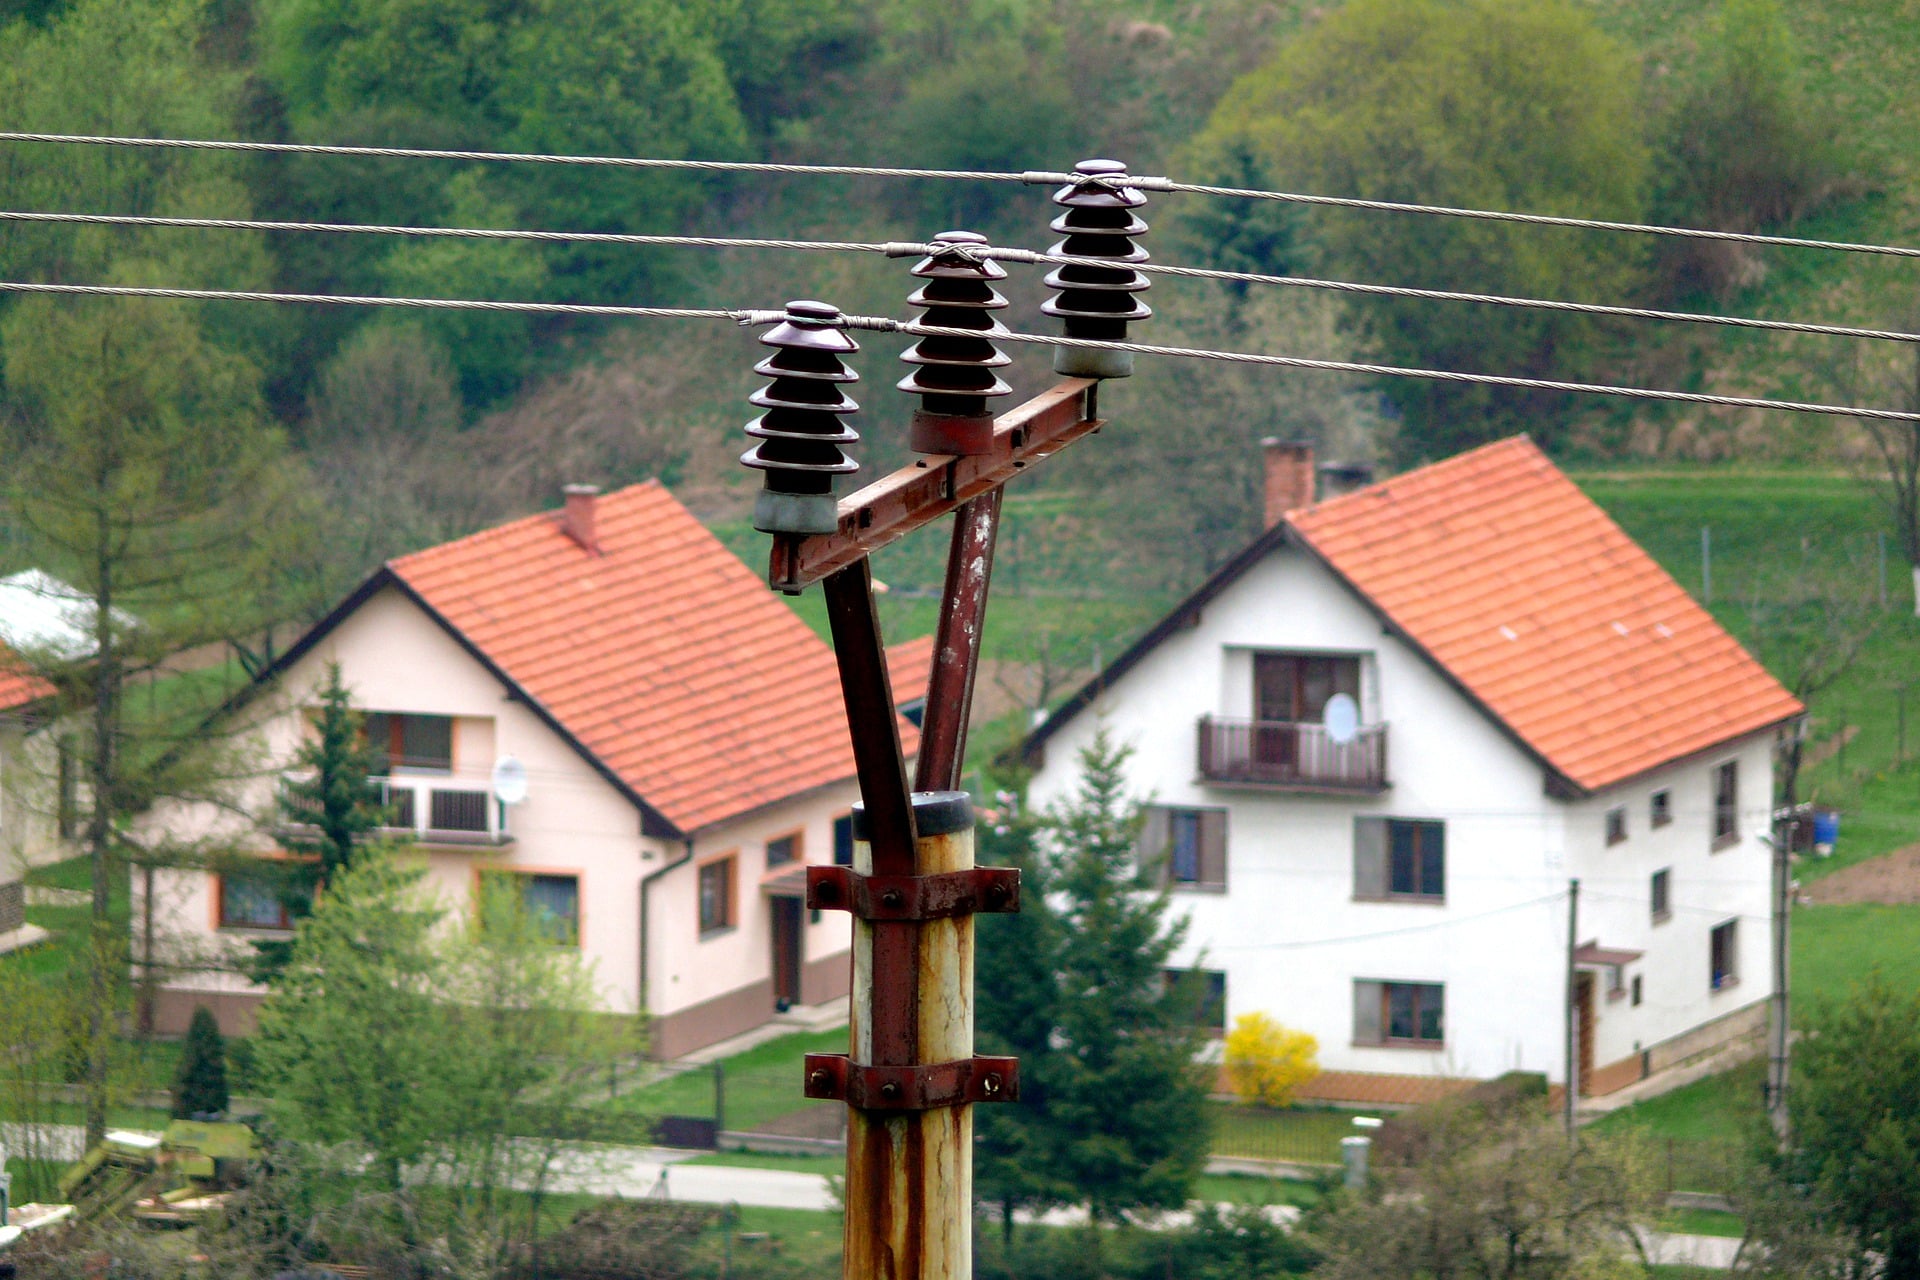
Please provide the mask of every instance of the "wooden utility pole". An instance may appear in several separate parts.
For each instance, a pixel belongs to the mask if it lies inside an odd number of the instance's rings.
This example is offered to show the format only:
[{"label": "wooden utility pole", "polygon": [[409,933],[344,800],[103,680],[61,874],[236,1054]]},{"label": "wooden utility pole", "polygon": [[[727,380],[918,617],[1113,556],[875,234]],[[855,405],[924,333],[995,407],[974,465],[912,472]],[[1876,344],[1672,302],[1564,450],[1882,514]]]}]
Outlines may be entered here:
[{"label": "wooden utility pole", "polygon": [[1790,1139],[1790,1118],[1788,1104],[1791,1037],[1789,995],[1791,887],[1791,835],[1797,815],[1791,804],[1776,813],[1771,836],[1763,837],[1772,852],[1772,906],[1773,924],[1772,953],[1773,985],[1769,1025],[1769,1052],[1766,1091],[1767,1116],[1776,1139],[1784,1150]]}]

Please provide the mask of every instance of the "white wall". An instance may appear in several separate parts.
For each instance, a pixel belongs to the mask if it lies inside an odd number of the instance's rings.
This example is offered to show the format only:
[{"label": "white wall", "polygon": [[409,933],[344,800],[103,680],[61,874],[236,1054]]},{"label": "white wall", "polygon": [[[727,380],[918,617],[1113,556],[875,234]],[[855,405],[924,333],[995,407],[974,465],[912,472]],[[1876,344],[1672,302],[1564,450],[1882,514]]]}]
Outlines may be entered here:
[{"label": "white wall", "polygon": [[[526,765],[528,798],[508,813],[512,841],[502,846],[415,846],[428,865],[428,888],[455,909],[470,901],[480,873],[489,868],[579,876],[580,944],[612,1009],[631,1010],[640,1005],[640,883],[643,876],[666,867],[684,852],[684,845],[641,836],[639,810],[443,631],[399,593],[389,589],[368,600],[288,672],[280,688],[253,706],[262,772],[250,792],[250,808],[270,816],[274,774],[292,760],[330,663],[338,662],[357,709],[456,716],[454,776],[483,787],[496,757],[510,754]],[[688,867],[666,872],[652,889],[654,1012],[667,1013],[766,976],[770,952],[766,912],[756,889],[767,837],[803,828],[809,860],[831,861],[831,818],[851,806],[852,783],[750,816],[696,841],[696,853],[731,845],[742,848],[741,923],[724,944],[697,942],[697,882]],[[183,872],[162,874],[155,898],[173,954],[245,948],[245,932],[218,929],[212,876]],[[806,955],[810,961],[848,946],[845,916],[808,927]],[[173,807],[153,817],[184,833],[217,828],[221,819]],[[206,973],[172,984],[198,990],[246,989],[243,979]],[[254,847],[267,847],[266,836],[254,835]]]},{"label": "white wall", "polygon": [[[1646,1001],[1629,1021],[1601,998],[1597,1063],[1624,1056],[1637,1038],[1663,1037],[1737,1007],[1765,990],[1766,886],[1763,851],[1753,840],[1709,858],[1699,834],[1710,819],[1709,767],[1721,757],[1675,770],[1676,823],[1660,837],[1616,846],[1607,864],[1594,862],[1605,803],[1565,804],[1545,797],[1545,771],[1315,561],[1282,547],[1206,606],[1196,627],[1175,633],[1049,740],[1029,795],[1037,807],[1062,802],[1077,777],[1077,754],[1100,726],[1134,751],[1125,769],[1135,795],[1168,805],[1229,809],[1227,891],[1177,891],[1174,902],[1193,922],[1180,960],[1227,972],[1228,1018],[1258,1010],[1317,1036],[1323,1069],[1481,1077],[1520,1067],[1564,1079],[1563,1016],[1568,877],[1594,878],[1580,934],[1609,946],[1647,947]],[[1253,649],[1314,650],[1362,654],[1362,720],[1387,723],[1389,788],[1379,796],[1302,795],[1209,785],[1197,780],[1196,722],[1201,715],[1249,716]],[[1353,901],[1353,819],[1365,814],[1446,821],[1445,904]],[[1353,1045],[1353,981],[1357,978],[1446,984],[1446,1044],[1440,1049]],[[1708,993],[1706,939],[1714,911],[1754,912],[1761,916],[1740,926],[1742,987]],[[1763,831],[1770,786],[1766,743],[1759,740],[1742,748],[1742,831]],[[1675,921],[1650,940],[1641,861],[1675,858]],[[1611,897],[1640,899],[1597,906],[1602,883]]]}]

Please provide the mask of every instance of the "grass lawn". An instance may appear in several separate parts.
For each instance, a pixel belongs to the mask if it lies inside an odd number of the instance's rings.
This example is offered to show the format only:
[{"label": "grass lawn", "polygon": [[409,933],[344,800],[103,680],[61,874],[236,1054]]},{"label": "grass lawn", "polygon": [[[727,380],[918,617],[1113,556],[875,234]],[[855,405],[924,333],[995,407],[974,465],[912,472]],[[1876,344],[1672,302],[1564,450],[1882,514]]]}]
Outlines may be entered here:
[{"label": "grass lawn", "polygon": [[1353,1127],[1353,1117],[1369,1113],[1321,1108],[1270,1109],[1223,1102],[1208,1103],[1213,1130],[1212,1153],[1221,1156],[1331,1164],[1340,1163],[1340,1140],[1361,1132]]},{"label": "grass lawn", "polygon": [[[843,1228],[842,1217],[835,1213],[739,1206],[732,1230],[731,1259],[733,1274],[752,1276],[771,1269],[756,1265],[756,1259],[779,1258],[787,1266],[801,1268],[808,1275],[839,1276]],[[727,1248],[723,1229],[708,1232],[702,1251],[712,1254]],[[759,1241],[740,1238],[757,1234],[766,1237]]]},{"label": "grass lawn", "polygon": [[[769,1041],[724,1061],[724,1127],[736,1130],[747,1129],[809,1105],[802,1095],[801,1062],[805,1052],[845,1051],[846,1029],[841,1028],[817,1033],[797,1033]],[[714,1075],[711,1068],[697,1068],[623,1094],[606,1105],[615,1110],[650,1115],[712,1116],[714,1101]]]},{"label": "grass lawn", "polygon": [[1792,979],[1798,1008],[1804,1012],[1810,1003],[1844,998],[1853,983],[1877,968],[1888,983],[1900,990],[1920,985],[1920,906],[1856,904],[1798,907],[1792,919]]},{"label": "grass lawn", "polygon": [[1191,1198],[1198,1201],[1253,1205],[1291,1205],[1306,1209],[1318,1205],[1326,1194],[1320,1184],[1294,1179],[1235,1175],[1203,1175],[1197,1179],[1191,1192]]},{"label": "grass lawn", "polygon": [[1745,1223],[1736,1215],[1712,1210],[1690,1209],[1673,1209],[1658,1224],[1661,1231],[1677,1234],[1712,1236],[1740,1239],[1746,1235]]},{"label": "grass lawn", "polygon": [[1637,1131],[1663,1138],[1739,1143],[1747,1140],[1761,1120],[1760,1085],[1764,1077],[1764,1064],[1756,1060],[1610,1113],[1590,1126],[1594,1132],[1613,1133]]}]

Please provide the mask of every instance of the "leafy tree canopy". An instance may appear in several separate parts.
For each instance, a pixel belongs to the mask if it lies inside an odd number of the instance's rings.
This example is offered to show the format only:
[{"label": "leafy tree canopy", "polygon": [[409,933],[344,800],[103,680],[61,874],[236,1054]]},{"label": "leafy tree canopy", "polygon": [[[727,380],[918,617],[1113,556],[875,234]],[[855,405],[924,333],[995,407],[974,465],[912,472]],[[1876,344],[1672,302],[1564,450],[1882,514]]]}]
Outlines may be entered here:
[{"label": "leafy tree canopy", "polygon": [[[1241,146],[1283,184],[1329,195],[1637,221],[1646,207],[1650,167],[1634,59],[1568,0],[1355,0],[1333,11],[1231,87],[1194,146],[1230,161]],[[1614,301],[1636,286],[1640,266],[1631,248],[1574,233],[1457,219],[1329,210],[1318,213],[1319,241],[1333,270],[1366,281],[1589,301]],[[1551,375],[1588,334],[1574,319],[1550,314],[1407,303],[1370,307],[1365,323],[1385,356],[1394,362],[1508,374]],[[1535,397],[1399,380],[1389,388],[1408,419],[1407,451],[1437,457],[1536,420],[1552,403]]]}]

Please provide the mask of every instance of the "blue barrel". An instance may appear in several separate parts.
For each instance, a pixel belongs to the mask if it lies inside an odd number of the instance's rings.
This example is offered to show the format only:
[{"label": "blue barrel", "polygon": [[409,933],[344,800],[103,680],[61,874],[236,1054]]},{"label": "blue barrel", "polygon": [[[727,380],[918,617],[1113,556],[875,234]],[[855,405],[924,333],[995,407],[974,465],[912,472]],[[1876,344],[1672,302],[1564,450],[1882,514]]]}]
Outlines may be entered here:
[{"label": "blue barrel", "polygon": [[1813,839],[1816,849],[1830,851],[1837,841],[1840,823],[1840,818],[1837,810],[1819,809],[1813,814]]}]

